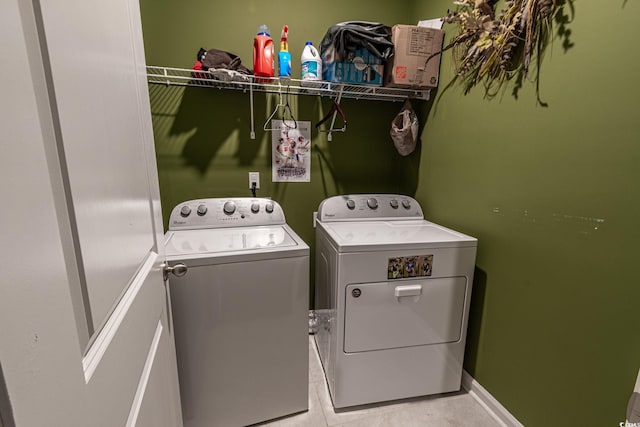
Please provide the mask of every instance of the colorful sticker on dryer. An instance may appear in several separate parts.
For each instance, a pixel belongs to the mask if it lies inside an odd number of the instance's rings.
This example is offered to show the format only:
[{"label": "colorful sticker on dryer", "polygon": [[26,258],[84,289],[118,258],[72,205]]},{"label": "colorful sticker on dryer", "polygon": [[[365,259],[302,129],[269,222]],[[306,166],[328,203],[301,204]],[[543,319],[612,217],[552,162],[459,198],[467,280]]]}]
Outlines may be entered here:
[{"label": "colorful sticker on dryer", "polygon": [[430,276],[432,275],[433,265],[433,256],[432,254],[430,255],[425,255],[421,256],[418,264],[419,276]]},{"label": "colorful sticker on dryer", "polygon": [[411,277],[415,277],[417,276],[418,264],[418,256],[407,256],[409,257],[405,257],[404,268],[404,277],[407,278]]},{"label": "colorful sticker on dryer", "polygon": [[398,279],[403,277],[404,263],[404,259],[400,257],[394,258],[388,258],[388,279]]},{"label": "colorful sticker on dryer", "polygon": [[433,254],[427,255],[414,255],[402,257],[389,258],[387,267],[388,279],[396,279],[431,276],[433,268]]}]

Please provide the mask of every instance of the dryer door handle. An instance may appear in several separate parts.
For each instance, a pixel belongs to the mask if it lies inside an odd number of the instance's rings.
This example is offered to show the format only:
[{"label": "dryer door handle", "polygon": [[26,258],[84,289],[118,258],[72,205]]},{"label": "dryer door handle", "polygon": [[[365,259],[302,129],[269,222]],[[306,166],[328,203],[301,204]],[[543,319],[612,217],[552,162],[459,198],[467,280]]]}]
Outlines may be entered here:
[{"label": "dryer door handle", "polygon": [[400,286],[395,286],[395,297],[400,298],[398,297],[420,296],[422,292],[422,285],[404,285]]}]

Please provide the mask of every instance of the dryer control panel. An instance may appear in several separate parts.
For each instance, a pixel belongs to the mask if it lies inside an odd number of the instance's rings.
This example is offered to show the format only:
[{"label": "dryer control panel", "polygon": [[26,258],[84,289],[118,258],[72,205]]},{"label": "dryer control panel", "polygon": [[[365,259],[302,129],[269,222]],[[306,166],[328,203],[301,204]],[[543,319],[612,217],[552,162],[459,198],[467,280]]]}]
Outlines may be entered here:
[{"label": "dryer control panel", "polygon": [[177,205],[171,212],[169,224],[169,230],[197,229],[208,228],[222,228],[248,226],[273,225],[285,224],[284,212],[279,204],[271,199],[263,198],[209,198],[186,201]]},{"label": "dryer control panel", "polygon": [[392,194],[357,194],[355,195],[348,195],[336,196],[323,200],[319,207],[317,216],[318,220],[323,222],[340,221],[356,221],[416,219],[420,220],[424,219],[422,209],[416,200],[408,196]]}]

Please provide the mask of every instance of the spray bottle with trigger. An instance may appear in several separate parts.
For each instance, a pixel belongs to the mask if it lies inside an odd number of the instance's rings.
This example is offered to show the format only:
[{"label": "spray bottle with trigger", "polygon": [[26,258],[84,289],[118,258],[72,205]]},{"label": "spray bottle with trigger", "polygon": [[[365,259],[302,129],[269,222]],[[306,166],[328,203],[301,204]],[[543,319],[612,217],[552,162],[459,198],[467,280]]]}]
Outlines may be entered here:
[{"label": "spray bottle with trigger", "polygon": [[291,77],[291,55],[288,50],[288,26],[284,25],[282,30],[280,44],[280,51],[278,57],[278,68],[280,77]]}]

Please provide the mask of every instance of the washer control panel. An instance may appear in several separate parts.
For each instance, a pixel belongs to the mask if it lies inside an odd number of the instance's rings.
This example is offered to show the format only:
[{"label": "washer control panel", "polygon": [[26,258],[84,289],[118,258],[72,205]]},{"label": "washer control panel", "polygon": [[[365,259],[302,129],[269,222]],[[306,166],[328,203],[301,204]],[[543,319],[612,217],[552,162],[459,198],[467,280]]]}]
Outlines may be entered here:
[{"label": "washer control panel", "polygon": [[336,221],[352,221],[400,219],[424,219],[423,213],[420,206],[416,200],[408,196],[392,194],[358,194],[354,195],[349,195],[335,196],[322,201],[318,210],[318,219],[325,222]]},{"label": "washer control panel", "polygon": [[279,204],[271,199],[263,198],[210,198],[186,201],[177,205],[171,212],[169,224],[169,230],[213,228],[244,226],[277,225],[286,223],[284,213]]}]

